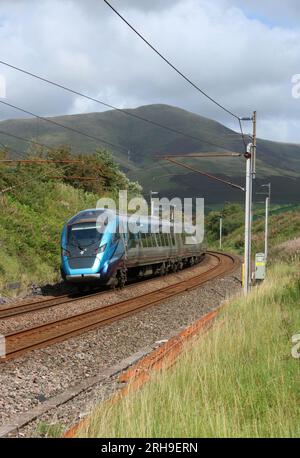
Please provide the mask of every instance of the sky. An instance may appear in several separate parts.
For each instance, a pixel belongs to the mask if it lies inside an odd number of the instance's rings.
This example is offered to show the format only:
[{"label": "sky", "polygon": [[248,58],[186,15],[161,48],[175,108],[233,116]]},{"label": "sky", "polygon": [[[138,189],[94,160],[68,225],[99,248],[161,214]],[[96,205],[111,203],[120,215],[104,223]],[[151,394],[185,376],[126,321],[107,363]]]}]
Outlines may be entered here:
[{"label": "sky", "polygon": [[[293,97],[292,77],[300,74],[300,5],[298,0],[172,0],[111,0],[112,5],[122,13],[142,34],[195,83],[224,106],[239,116],[250,116],[255,109],[258,114],[258,136],[272,140],[300,143],[300,98]],[[0,59],[121,108],[132,108],[146,104],[163,103],[180,107],[211,118],[237,130],[237,121],[206,99],[172,70],[156,55],[114,14],[102,0],[0,0]],[[0,85],[4,78],[6,85],[6,101],[43,116],[103,111],[103,106],[50,86],[0,64]],[[0,105],[0,120],[25,116],[18,112]],[[251,125],[245,122],[245,130],[250,132]]]}]

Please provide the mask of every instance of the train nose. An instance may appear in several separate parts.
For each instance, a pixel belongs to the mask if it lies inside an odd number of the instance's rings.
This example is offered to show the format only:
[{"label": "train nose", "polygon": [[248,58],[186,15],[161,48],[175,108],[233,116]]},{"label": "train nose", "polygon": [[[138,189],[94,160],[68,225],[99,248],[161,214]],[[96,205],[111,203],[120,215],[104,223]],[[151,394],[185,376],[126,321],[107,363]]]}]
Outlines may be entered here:
[{"label": "train nose", "polygon": [[94,265],[97,258],[96,256],[76,256],[78,257],[73,257],[68,259],[68,262],[70,269],[84,269],[93,268]]}]

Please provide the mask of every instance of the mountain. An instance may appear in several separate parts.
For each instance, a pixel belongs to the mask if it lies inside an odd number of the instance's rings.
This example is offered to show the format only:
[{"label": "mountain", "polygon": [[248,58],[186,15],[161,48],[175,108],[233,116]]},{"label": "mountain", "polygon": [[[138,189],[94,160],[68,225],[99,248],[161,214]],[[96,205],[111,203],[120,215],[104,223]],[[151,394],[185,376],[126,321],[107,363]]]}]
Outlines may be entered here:
[{"label": "mountain", "polygon": [[[4,132],[32,139],[51,146],[69,144],[76,152],[90,152],[103,147],[112,151],[114,157],[131,179],[139,180],[147,193],[152,188],[168,196],[176,195],[183,196],[205,196],[208,202],[220,203],[226,200],[240,200],[244,198],[242,193],[179,167],[172,165],[156,157],[165,154],[189,154],[195,152],[216,152],[229,151],[242,153],[244,148],[241,136],[217,122],[179,108],[166,105],[157,104],[144,106],[134,109],[126,109],[132,116],[128,116],[119,111],[113,110],[100,113],[94,113],[60,116],[48,119],[98,138],[105,140],[108,144],[88,138],[44,121],[33,118],[5,120],[0,123],[0,142],[13,148],[12,154],[24,154],[28,147],[25,143],[1,133]],[[274,142],[258,139],[257,160],[257,190],[260,184],[271,181],[273,186],[273,202],[298,202],[300,185],[300,145]],[[184,162],[205,171],[227,178],[240,184],[244,184],[245,166],[244,157],[238,158],[184,159]],[[172,130],[165,130],[133,116],[146,118],[152,122],[167,126]],[[188,137],[172,131],[173,130],[184,132]],[[109,143],[120,146],[113,146]]]}]

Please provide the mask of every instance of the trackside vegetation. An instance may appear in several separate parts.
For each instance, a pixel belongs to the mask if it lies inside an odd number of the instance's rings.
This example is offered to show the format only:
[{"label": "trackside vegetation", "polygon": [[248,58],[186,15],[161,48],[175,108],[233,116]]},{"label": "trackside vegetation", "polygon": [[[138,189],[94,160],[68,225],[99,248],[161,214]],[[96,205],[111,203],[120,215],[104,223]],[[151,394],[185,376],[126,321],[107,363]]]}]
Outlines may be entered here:
[{"label": "trackside vegetation", "polygon": [[[221,211],[210,211],[205,220],[207,239],[211,248],[219,249],[219,225],[220,217],[223,216],[223,247],[224,251],[228,251],[235,252],[242,255],[244,248],[244,207],[237,203],[226,203]],[[274,260],[281,254],[274,248],[285,241],[300,237],[299,227],[300,229],[300,205],[288,205],[279,207],[275,205],[271,208],[269,220],[269,245],[274,255]],[[254,253],[264,251],[265,210],[263,206],[256,206],[254,211],[252,237],[252,247]]]},{"label": "trackside vegetation", "polygon": [[300,437],[300,380],[299,361],[291,356],[292,336],[300,332],[300,293],[299,264],[294,265],[282,263],[272,267],[265,283],[252,291],[248,298],[236,297],[223,308],[213,327],[206,333],[199,337],[193,347],[180,356],[174,367],[159,374],[153,374],[151,380],[140,389],[116,402],[107,402],[97,407],[77,434],[81,437]]}]

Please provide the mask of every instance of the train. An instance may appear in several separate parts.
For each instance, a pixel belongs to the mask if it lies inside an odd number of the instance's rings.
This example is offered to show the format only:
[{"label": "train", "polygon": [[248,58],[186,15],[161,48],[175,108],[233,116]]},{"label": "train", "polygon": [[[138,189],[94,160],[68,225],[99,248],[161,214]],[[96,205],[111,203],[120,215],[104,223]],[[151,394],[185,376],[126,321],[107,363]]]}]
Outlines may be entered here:
[{"label": "train", "polygon": [[[99,231],[99,219],[108,213],[108,209],[97,209],[81,210],[64,225],[61,236],[61,275],[64,281],[77,286],[81,290],[98,285],[113,287],[122,287],[132,279],[141,279],[150,275],[164,275],[170,272],[175,272],[199,262],[204,258],[206,250],[205,242],[199,243],[194,239],[193,243],[186,244],[186,234],[176,233],[175,223],[168,221],[160,220],[156,217],[139,217],[139,230],[134,233],[130,230],[123,233],[120,229],[121,225],[128,224],[128,216],[119,214],[110,210],[111,213],[104,226]],[[151,232],[152,225],[157,225],[158,229],[157,233]]]}]

